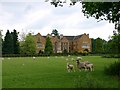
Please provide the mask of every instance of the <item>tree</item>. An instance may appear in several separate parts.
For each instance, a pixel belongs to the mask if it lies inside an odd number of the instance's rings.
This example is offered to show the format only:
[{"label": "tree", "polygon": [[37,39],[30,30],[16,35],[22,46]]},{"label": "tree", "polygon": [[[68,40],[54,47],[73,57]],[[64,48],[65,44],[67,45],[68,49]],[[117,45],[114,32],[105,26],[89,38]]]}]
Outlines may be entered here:
[{"label": "tree", "polygon": [[0,58],[2,55],[2,41],[3,43],[2,36],[2,30],[0,30]]},{"label": "tree", "polygon": [[3,43],[3,54],[13,54],[13,50],[14,52],[13,47],[14,49],[13,44],[13,39],[11,33],[10,34],[9,30],[7,30]]},{"label": "tree", "polygon": [[107,41],[103,40],[105,39],[98,38],[96,39],[92,39],[92,52],[95,53],[106,53],[107,45]]},{"label": "tree", "polygon": [[51,35],[53,34],[55,36],[59,36],[59,34],[57,30],[55,29],[53,29]]},{"label": "tree", "polygon": [[45,54],[48,54],[49,55],[53,53],[53,47],[52,43],[49,36],[48,38],[47,36],[46,40],[45,49]]},{"label": "tree", "polygon": [[[120,7],[118,6],[120,6],[120,2],[82,2],[82,12],[83,12],[85,16],[90,17],[95,17],[96,19],[103,20],[108,20],[108,21],[113,23],[118,24],[119,19],[118,12],[120,11]],[[119,29],[118,32],[120,32]]]},{"label": "tree", "polygon": [[21,42],[21,47],[20,45],[21,48],[21,52],[20,50],[21,54],[32,55],[36,53],[36,47],[34,37],[30,32],[25,38],[25,41]]},{"label": "tree", "polygon": [[[90,3],[89,0],[68,0],[70,1],[70,5],[72,6],[76,4],[78,2],[82,3],[82,11],[87,18],[91,17],[95,17],[95,18],[100,20],[98,21],[103,20],[108,20],[110,22],[115,23],[115,28],[118,29],[119,34],[120,32],[120,26],[118,26],[118,20],[119,22],[120,15],[118,15],[118,12],[120,12],[120,2],[114,2],[116,1],[112,2],[94,2],[94,0],[90,0]],[[46,0],[46,2],[51,1],[50,3],[56,7],[61,6],[62,8],[65,2],[66,4],[66,0],[65,1],[61,0]]]},{"label": "tree", "polygon": [[11,32],[13,39],[13,48],[14,46],[13,50],[14,55],[15,54],[19,54],[20,51],[18,38],[18,33],[14,28],[13,32]]},{"label": "tree", "polygon": [[120,35],[116,34],[118,35],[113,35],[109,41],[108,42],[107,47],[107,51],[112,54],[120,54],[120,49],[119,51],[120,44],[120,40],[119,42],[120,38]]}]

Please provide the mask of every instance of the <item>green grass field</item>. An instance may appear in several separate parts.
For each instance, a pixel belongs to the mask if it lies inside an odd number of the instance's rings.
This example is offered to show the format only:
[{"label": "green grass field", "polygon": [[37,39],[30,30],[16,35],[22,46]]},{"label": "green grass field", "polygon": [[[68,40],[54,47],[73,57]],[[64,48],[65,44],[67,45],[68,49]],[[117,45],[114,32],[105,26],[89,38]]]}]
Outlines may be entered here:
[{"label": "green grass field", "polygon": [[[96,87],[107,88],[117,88],[118,86],[118,81],[116,77],[113,77],[105,75],[103,71],[104,71],[104,67],[109,65],[114,62],[118,60],[117,59],[111,58],[102,58],[99,56],[82,56],[83,60],[81,61],[85,61],[86,60],[94,64],[94,71],[92,72],[87,71],[85,72],[84,70],[80,72],[75,66],[76,72],[72,72],[68,73],[66,69],[66,62],[67,64],[66,58],[68,57],[49,57],[51,58],[43,57],[36,57],[36,60],[33,60],[32,57],[27,57],[9,58],[11,59],[6,58],[3,60],[2,61],[2,88],[72,88],[83,87],[83,88],[87,87],[98,88]],[[71,60],[71,58],[77,59],[76,58],[76,56],[71,56],[70,55],[69,60],[70,63],[75,65],[76,67],[76,62]]]}]

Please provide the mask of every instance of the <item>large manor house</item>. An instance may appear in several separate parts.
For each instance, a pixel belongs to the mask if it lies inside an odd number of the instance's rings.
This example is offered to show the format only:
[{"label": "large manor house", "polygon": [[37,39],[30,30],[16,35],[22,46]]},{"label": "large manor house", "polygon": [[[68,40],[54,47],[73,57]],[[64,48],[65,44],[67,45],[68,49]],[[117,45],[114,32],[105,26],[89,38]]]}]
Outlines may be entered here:
[{"label": "large manor house", "polygon": [[34,36],[35,38],[36,47],[37,47],[36,51],[37,53],[44,52],[46,41],[46,37],[50,37],[53,47],[54,54],[55,53],[63,53],[65,50],[70,53],[75,52],[80,52],[84,51],[91,52],[91,39],[89,38],[89,34],[83,33],[85,34],[74,36],[63,36],[63,34],[62,34],[58,36],[53,36],[49,34],[47,36],[43,36],[39,33]]}]

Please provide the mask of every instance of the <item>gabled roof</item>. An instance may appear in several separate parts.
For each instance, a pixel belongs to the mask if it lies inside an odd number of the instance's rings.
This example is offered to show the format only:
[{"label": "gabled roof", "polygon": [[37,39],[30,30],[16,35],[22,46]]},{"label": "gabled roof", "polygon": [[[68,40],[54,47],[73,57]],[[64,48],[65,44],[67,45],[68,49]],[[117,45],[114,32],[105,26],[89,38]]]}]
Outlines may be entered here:
[{"label": "gabled roof", "polygon": [[75,36],[63,36],[65,37],[69,40],[73,40]]},{"label": "gabled roof", "polygon": [[82,37],[82,35],[77,35],[79,36],[74,36],[76,37],[72,40],[75,40]]},{"label": "gabled roof", "polygon": [[63,36],[65,37],[69,40],[75,40],[82,37],[82,35],[77,35],[79,36]]}]

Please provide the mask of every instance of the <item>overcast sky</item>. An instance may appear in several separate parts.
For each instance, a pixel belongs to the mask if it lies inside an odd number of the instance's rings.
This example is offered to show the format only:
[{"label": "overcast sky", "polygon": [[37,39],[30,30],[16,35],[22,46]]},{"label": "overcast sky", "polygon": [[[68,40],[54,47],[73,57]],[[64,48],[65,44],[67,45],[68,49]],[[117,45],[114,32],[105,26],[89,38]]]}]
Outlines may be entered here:
[{"label": "overcast sky", "polygon": [[103,39],[108,40],[108,37],[112,35],[113,33],[114,28],[114,24],[107,22],[109,21],[103,21],[99,22],[98,23],[96,19],[92,18],[87,19],[81,11],[81,4],[79,4],[79,3],[74,6],[70,7],[69,6],[68,4],[64,5],[64,7],[58,7],[56,8],[52,5],[43,1],[44,2],[0,2],[0,29],[4,30],[3,31],[3,34],[4,36],[8,28],[10,31],[14,31],[12,30],[15,29],[19,32],[26,32],[24,33],[30,32],[34,32],[34,34],[40,33],[43,35],[47,35],[47,34],[52,32],[53,29],[57,29],[60,34],[67,35],[79,35],[85,33],[89,34],[90,38],[95,38],[99,37]]}]

